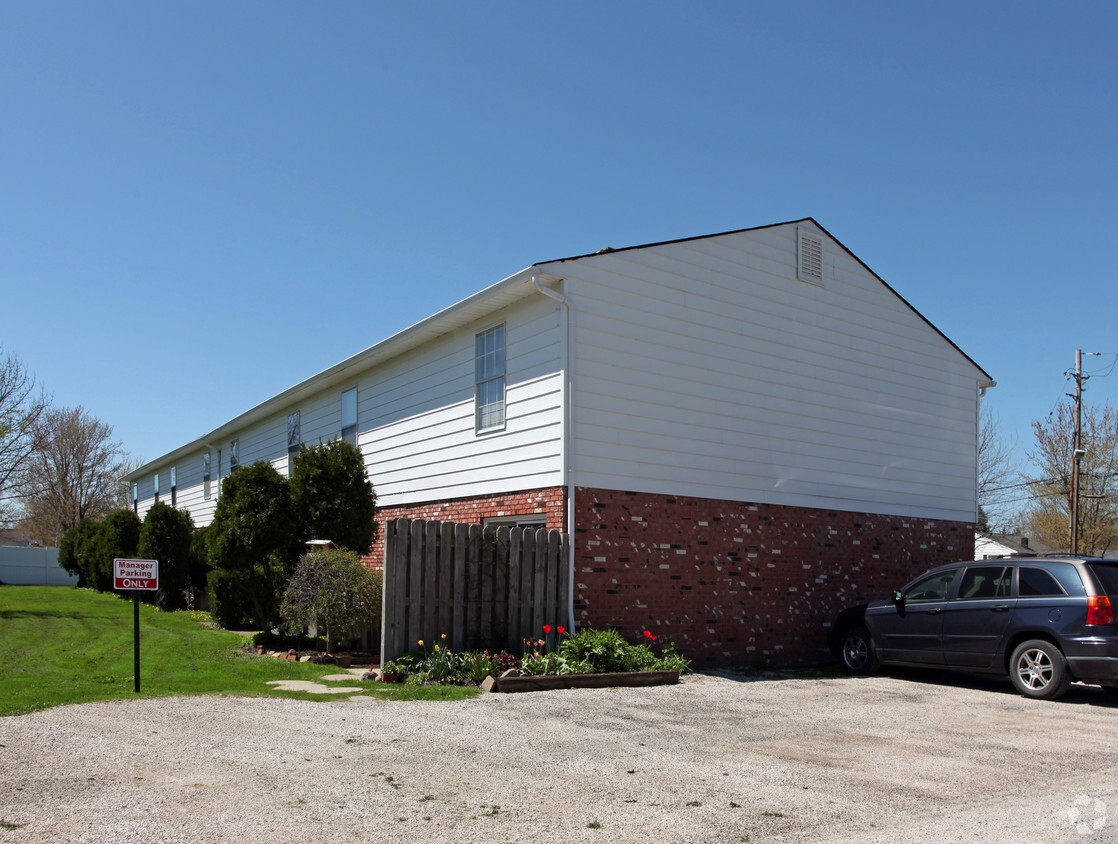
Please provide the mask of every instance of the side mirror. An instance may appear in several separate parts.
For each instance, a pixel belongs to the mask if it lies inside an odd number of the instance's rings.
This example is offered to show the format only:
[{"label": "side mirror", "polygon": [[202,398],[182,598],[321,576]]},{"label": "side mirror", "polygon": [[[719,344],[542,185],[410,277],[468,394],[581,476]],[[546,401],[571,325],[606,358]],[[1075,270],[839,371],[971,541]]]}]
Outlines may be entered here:
[{"label": "side mirror", "polygon": [[905,601],[905,597],[903,593],[899,590],[894,590],[892,596],[892,600],[897,606],[903,605]]}]

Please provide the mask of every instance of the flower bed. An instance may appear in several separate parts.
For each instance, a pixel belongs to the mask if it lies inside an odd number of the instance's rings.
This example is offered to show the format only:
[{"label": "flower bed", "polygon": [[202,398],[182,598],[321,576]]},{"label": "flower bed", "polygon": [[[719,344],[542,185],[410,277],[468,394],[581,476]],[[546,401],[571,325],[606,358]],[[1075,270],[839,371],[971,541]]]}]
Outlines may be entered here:
[{"label": "flower bed", "polygon": [[523,640],[523,654],[519,658],[505,652],[453,652],[445,647],[445,635],[429,649],[422,639],[418,643],[420,649],[385,663],[380,672],[381,679],[407,683],[477,685],[486,690],[506,692],[545,689],[659,685],[678,682],[679,674],[688,670],[689,664],[672,643],[662,641],[648,630],[639,644],[628,643],[616,630],[584,630],[569,635],[562,626],[554,628],[545,624],[542,637]]}]

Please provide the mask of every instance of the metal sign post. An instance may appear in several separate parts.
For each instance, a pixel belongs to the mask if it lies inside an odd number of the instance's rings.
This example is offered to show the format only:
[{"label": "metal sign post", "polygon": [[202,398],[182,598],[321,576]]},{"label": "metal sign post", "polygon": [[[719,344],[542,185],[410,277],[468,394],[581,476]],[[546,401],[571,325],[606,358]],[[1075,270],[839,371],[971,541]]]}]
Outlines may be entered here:
[{"label": "metal sign post", "polygon": [[131,590],[133,595],[134,613],[134,691],[140,693],[140,623],[139,592],[158,590],[158,560],[140,560],[115,558],[114,563],[114,590],[122,591]]}]

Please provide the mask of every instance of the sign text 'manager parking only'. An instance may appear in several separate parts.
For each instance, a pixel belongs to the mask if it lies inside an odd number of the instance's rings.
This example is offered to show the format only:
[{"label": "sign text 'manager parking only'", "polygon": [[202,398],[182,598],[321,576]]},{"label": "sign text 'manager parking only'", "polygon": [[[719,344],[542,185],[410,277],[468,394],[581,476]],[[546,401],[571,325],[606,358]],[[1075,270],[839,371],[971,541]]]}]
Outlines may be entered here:
[{"label": "sign text 'manager parking only'", "polygon": [[122,559],[117,557],[114,561],[114,590],[158,590],[158,561],[153,560]]}]

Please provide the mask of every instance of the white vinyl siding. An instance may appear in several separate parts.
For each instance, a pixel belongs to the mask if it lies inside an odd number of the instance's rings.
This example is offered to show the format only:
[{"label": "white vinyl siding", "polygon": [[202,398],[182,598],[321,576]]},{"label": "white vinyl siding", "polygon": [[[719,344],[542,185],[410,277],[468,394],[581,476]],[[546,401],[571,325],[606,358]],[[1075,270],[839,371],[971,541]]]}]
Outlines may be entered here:
[{"label": "white vinyl siding", "polygon": [[[562,481],[562,372],[559,307],[557,303],[540,295],[528,298],[479,325],[460,329],[362,373],[357,379],[357,443],[382,506],[561,485]],[[475,429],[475,335],[494,325],[494,319],[500,319],[505,331],[505,428],[478,438]],[[288,417],[297,410],[291,406],[237,432],[242,466],[266,459],[282,473],[288,470]],[[327,388],[298,402],[300,438],[308,447],[337,438],[342,428],[342,406],[337,388]],[[197,526],[210,524],[218,498],[203,499],[202,449],[194,457],[178,459],[179,467],[197,467],[196,478],[182,471],[179,505],[190,512]],[[140,516],[146,511],[141,479]]]},{"label": "white vinyl siding", "polygon": [[358,441],[382,505],[497,493],[562,484],[562,372],[559,304],[540,295],[528,299],[493,318],[503,320],[505,340],[505,427],[480,438],[475,435],[476,335],[494,323],[453,333],[381,368],[375,382],[360,382],[360,411],[363,422]]},{"label": "white vinyl siding", "polygon": [[574,484],[583,486],[966,521],[974,519],[975,420],[977,416],[977,368],[841,247],[829,240],[826,250],[834,268],[826,288],[797,284],[797,229],[793,225],[603,255],[561,265],[576,309]]}]

